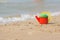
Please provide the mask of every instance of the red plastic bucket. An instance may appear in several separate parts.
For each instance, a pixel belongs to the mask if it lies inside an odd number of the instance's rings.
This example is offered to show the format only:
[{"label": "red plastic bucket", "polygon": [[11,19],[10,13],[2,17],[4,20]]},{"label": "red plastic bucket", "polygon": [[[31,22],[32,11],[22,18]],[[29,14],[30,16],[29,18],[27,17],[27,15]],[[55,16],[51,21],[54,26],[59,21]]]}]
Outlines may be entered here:
[{"label": "red plastic bucket", "polygon": [[48,18],[41,18],[41,16],[39,22],[40,20],[40,24],[48,24]]},{"label": "red plastic bucket", "polygon": [[37,20],[40,24],[48,24],[48,16],[47,18],[41,17],[37,18],[39,17],[35,16]]}]

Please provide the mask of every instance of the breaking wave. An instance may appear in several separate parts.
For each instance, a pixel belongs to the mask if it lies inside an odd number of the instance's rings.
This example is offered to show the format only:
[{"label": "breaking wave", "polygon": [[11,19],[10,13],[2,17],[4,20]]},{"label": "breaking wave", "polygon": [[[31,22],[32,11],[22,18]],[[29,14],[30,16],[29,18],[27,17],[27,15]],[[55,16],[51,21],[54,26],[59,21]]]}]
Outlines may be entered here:
[{"label": "breaking wave", "polygon": [[[21,14],[21,16],[19,17],[7,17],[9,18],[0,17],[0,23],[6,23],[19,21],[26,21],[24,20],[34,19],[35,15],[39,15],[39,13],[33,15],[27,14]],[[51,16],[56,16],[60,14],[60,12],[55,12],[51,13],[53,15]]]}]

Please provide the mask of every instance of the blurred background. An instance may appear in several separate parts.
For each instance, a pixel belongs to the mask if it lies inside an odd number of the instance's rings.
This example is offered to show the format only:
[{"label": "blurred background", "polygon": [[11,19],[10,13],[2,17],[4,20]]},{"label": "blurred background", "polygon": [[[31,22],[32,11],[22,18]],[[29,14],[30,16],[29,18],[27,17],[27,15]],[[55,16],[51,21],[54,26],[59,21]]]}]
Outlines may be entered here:
[{"label": "blurred background", "polygon": [[0,16],[7,16],[20,14],[34,14],[38,13],[42,11],[45,11],[56,12],[60,11],[60,0],[0,0]]}]

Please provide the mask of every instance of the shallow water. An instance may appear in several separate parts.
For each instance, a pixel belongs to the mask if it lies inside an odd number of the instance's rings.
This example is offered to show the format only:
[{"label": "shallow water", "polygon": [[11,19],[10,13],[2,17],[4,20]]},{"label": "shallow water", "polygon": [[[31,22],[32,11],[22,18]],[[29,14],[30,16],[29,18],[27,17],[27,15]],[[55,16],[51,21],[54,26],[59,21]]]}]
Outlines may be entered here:
[{"label": "shallow water", "polygon": [[42,11],[46,11],[55,12],[60,11],[60,7],[59,9],[60,5],[60,0],[46,0],[42,2],[45,4],[38,3],[30,2],[18,3],[20,2],[16,3],[9,3],[11,2],[5,3],[0,3],[0,17],[5,16],[10,16],[22,14],[33,14],[38,13]]}]

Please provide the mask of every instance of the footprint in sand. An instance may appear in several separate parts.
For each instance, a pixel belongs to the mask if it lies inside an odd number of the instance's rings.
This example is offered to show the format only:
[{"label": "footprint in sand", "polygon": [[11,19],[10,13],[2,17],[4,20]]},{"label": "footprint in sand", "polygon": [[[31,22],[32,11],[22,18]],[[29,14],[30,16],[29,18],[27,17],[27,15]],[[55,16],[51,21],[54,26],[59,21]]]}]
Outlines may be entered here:
[{"label": "footprint in sand", "polygon": [[34,24],[31,22],[29,22],[29,24]]},{"label": "footprint in sand", "polygon": [[19,39],[14,39],[17,40]]}]

